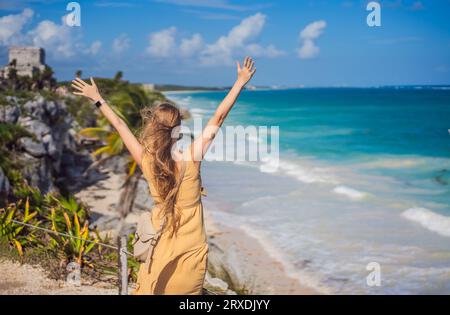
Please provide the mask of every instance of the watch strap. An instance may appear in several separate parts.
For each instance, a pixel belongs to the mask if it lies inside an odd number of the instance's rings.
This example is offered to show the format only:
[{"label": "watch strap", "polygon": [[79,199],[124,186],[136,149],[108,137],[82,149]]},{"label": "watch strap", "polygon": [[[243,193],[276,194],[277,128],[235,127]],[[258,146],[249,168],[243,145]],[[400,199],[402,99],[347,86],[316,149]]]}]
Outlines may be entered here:
[{"label": "watch strap", "polygon": [[105,103],[105,100],[100,100],[96,102],[95,101],[95,105],[98,109],[99,108]]}]

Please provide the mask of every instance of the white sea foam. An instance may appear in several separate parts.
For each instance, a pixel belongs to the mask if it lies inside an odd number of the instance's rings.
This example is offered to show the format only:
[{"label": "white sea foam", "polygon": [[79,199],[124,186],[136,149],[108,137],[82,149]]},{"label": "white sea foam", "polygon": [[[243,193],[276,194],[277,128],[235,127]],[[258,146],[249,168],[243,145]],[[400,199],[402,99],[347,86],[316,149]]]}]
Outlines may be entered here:
[{"label": "white sea foam", "polygon": [[416,159],[412,158],[404,159],[392,158],[390,159],[380,159],[362,164],[363,167],[368,168],[383,168],[388,169],[409,168],[416,167],[420,165],[424,164],[427,162],[425,160],[417,158]]},{"label": "white sea foam", "polygon": [[190,108],[189,111],[192,117],[192,118],[196,119],[197,118],[203,118],[209,114],[210,112],[211,111],[200,108]]},{"label": "white sea foam", "polygon": [[420,225],[429,230],[439,234],[443,236],[450,237],[450,217],[445,216],[435,213],[428,209],[424,208],[410,208],[402,213],[402,216],[410,220],[420,224]]},{"label": "white sea foam", "polygon": [[260,171],[264,173],[279,173],[287,175],[296,179],[301,182],[310,184],[313,183],[337,183],[336,179],[331,175],[328,169],[312,166],[303,165],[300,161],[296,162],[289,161],[284,159],[276,160],[270,157],[263,160],[260,166]]},{"label": "white sea foam", "polygon": [[338,186],[333,189],[333,191],[334,193],[346,196],[352,200],[357,201],[365,199],[368,195],[368,193],[362,192],[350,187],[344,186]]},{"label": "white sea foam", "polygon": [[241,207],[250,207],[256,205],[257,205],[261,202],[268,202],[273,200],[277,198],[275,196],[271,196],[269,195],[270,196],[265,196],[244,202],[241,205]]},{"label": "white sea foam", "polygon": [[242,224],[238,227],[242,230],[248,235],[257,241],[273,259],[281,263],[285,269],[287,274],[291,277],[297,280],[302,284],[314,289],[323,294],[332,294],[332,289],[321,284],[319,277],[298,269],[292,264],[282,251],[277,248],[268,237],[261,232],[256,230],[256,229],[245,224]]},{"label": "white sea foam", "polygon": [[446,87],[448,86],[444,87],[432,87],[433,90],[450,90],[450,87]]}]

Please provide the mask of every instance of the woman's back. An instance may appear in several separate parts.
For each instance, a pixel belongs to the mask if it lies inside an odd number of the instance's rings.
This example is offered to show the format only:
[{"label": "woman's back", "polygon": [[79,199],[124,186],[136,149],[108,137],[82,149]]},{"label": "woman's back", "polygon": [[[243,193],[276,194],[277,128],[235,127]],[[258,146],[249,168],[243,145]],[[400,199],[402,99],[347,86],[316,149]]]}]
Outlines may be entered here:
[{"label": "woman's back", "polygon": [[[206,260],[208,248],[203,217],[203,207],[201,201],[201,178],[198,164],[189,160],[181,163],[185,163],[185,170],[179,190],[177,200],[175,205],[180,213],[180,219],[178,228],[175,234],[170,233],[169,229],[165,230],[157,244],[153,256],[153,261],[148,272],[141,265],[140,272],[140,281],[136,294],[170,294],[170,291],[197,294],[201,291],[206,264]],[[155,178],[152,171],[151,162],[147,155],[142,161],[142,169],[145,177],[148,182],[151,194],[155,202],[152,212],[152,221],[154,228],[158,229],[163,221],[163,214],[158,207],[161,199],[156,190]],[[189,279],[176,276],[186,274],[186,269],[193,276]],[[163,281],[151,277],[157,275],[167,280]],[[192,291],[186,292],[183,288],[196,288]]]},{"label": "woman's back", "polygon": [[[185,163],[185,170],[178,193],[176,206],[180,208],[189,208],[194,206],[201,202],[201,188],[200,163],[194,163],[191,158],[186,158],[185,161],[181,161],[180,163]],[[146,153],[142,161],[142,169],[145,177],[149,185],[151,195],[156,204],[162,202],[157,190],[156,180],[152,170],[151,158]]]}]

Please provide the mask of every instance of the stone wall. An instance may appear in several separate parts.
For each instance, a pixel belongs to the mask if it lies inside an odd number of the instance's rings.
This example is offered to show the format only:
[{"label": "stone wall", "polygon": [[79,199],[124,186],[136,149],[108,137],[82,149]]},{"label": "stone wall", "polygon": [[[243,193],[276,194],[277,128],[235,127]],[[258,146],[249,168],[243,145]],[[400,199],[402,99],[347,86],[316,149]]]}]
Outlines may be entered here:
[{"label": "stone wall", "polygon": [[[45,68],[45,52],[42,48],[34,47],[9,47],[9,63],[16,59],[16,66],[17,72],[19,76],[32,76],[33,72],[37,70],[43,71]],[[3,76],[7,76],[10,67],[6,66],[3,70]]]}]

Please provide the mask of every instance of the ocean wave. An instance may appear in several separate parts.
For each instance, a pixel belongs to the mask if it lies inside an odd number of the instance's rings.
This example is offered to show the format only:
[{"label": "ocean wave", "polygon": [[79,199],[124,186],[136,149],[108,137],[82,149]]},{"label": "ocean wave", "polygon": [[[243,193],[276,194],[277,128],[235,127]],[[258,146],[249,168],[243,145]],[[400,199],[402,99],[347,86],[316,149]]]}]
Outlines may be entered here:
[{"label": "ocean wave", "polygon": [[259,198],[258,198],[244,202],[241,205],[241,207],[250,207],[256,205],[257,205],[261,202],[266,202],[271,201],[277,198],[274,196],[264,196]]},{"label": "ocean wave", "polygon": [[282,264],[288,276],[296,280],[301,284],[314,289],[323,294],[333,294],[333,288],[329,287],[324,284],[325,281],[319,273],[315,273],[304,270],[295,266],[284,251],[279,248],[274,242],[272,237],[264,231],[261,230],[252,225],[248,225],[246,217],[228,212],[223,211],[209,202],[205,202],[205,206],[211,214],[215,222],[219,222],[224,225],[241,231],[258,243],[271,258]]},{"label": "ocean wave", "polygon": [[260,166],[260,171],[264,173],[279,173],[287,175],[294,178],[303,183],[337,183],[336,179],[330,174],[328,169],[318,167],[314,166],[310,167],[300,164],[300,162],[294,162],[282,159],[278,159],[271,157],[264,159],[264,160]]},{"label": "ocean wave", "polygon": [[333,191],[334,193],[346,196],[352,200],[357,201],[365,199],[370,194],[363,192],[359,191],[350,187],[344,186],[338,186],[333,189]]},{"label": "ocean wave", "polygon": [[332,288],[325,286],[322,282],[319,275],[313,275],[308,272],[300,270],[294,266],[286,255],[274,245],[270,238],[262,232],[246,224],[242,224],[238,226],[245,233],[249,236],[257,241],[271,257],[282,264],[287,274],[294,279],[307,286],[314,289],[323,294],[333,294]]},{"label": "ocean wave", "polygon": [[385,159],[380,159],[362,164],[363,168],[370,168],[368,169],[375,168],[395,169],[402,168],[410,168],[425,164],[427,162],[422,159],[418,158],[417,159],[411,158],[402,159],[396,158],[389,158]]},{"label": "ocean wave", "polygon": [[182,106],[186,106],[191,104],[192,98],[191,96],[182,97],[178,96],[172,96],[171,94],[170,99],[172,100],[178,104]]},{"label": "ocean wave", "polygon": [[210,111],[204,109],[198,108],[190,108],[189,111],[192,117],[195,118],[201,118],[206,117],[204,116],[210,112]]},{"label": "ocean wave", "polygon": [[402,213],[402,216],[409,220],[413,221],[420,224],[420,225],[429,230],[439,234],[446,237],[450,237],[450,217],[448,217],[435,213],[428,209],[424,208],[410,208]]}]

